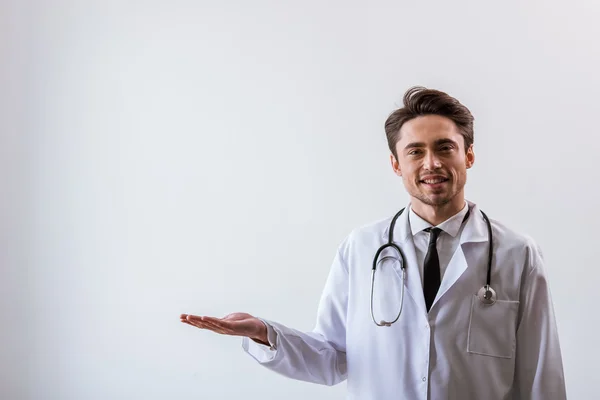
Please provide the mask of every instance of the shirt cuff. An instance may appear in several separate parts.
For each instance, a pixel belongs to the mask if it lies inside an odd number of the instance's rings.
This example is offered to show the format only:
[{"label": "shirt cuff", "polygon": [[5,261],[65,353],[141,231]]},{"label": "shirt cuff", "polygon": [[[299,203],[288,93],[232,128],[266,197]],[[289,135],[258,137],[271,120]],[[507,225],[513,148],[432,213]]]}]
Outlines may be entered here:
[{"label": "shirt cuff", "polygon": [[260,320],[266,325],[267,329],[267,333],[268,341],[270,345],[270,350],[277,350],[277,334],[273,328],[271,324],[270,324],[264,320]]},{"label": "shirt cuff", "polygon": [[243,349],[258,361],[262,363],[271,361],[274,359],[277,352],[277,333],[271,325],[265,320],[258,318],[264,323],[267,328],[267,335],[269,346],[263,344],[247,337],[243,337],[242,344]]}]

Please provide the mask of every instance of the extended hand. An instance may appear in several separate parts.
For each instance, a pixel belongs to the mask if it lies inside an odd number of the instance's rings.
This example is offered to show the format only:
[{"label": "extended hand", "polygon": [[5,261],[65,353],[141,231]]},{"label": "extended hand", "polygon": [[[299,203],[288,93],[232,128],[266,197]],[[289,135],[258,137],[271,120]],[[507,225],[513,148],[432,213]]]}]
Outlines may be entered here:
[{"label": "extended hand", "polygon": [[267,329],[264,323],[256,317],[246,313],[233,313],[221,318],[216,318],[212,317],[181,314],[181,322],[202,329],[206,329],[220,334],[236,336],[243,336],[248,337],[265,345],[269,345],[267,335]]}]

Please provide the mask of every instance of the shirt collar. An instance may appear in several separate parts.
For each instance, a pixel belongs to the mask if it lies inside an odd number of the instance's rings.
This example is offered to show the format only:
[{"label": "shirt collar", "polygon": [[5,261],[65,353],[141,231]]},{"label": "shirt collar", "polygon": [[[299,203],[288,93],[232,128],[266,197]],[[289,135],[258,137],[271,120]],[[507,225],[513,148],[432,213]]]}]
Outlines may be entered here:
[{"label": "shirt collar", "polygon": [[[436,226],[453,237],[456,237],[461,227],[466,214],[469,209],[468,204],[467,201],[461,211],[440,224]],[[410,206],[409,215],[409,221],[412,233],[413,236],[427,228],[432,227],[432,224],[426,221],[416,214]]]}]

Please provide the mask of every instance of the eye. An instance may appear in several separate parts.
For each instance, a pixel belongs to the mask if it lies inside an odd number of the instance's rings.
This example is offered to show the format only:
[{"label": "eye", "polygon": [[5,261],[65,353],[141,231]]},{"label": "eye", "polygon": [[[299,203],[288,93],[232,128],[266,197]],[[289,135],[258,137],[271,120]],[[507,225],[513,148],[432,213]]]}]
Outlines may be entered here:
[{"label": "eye", "polygon": [[439,149],[442,151],[450,151],[454,148],[450,145],[444,145]]},{"label": "eye", "polygon": [[418,155],[420,152],[420,150],[416,149],[414,150],[412,150],[408,152],[408,155]]}]

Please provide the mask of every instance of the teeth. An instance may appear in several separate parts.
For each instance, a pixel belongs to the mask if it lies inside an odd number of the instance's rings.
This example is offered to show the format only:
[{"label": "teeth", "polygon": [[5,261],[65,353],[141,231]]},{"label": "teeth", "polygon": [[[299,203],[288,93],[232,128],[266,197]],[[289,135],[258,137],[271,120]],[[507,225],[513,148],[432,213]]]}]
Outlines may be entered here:
[{"label": "teeth", "polygon": [[446,180],[444,179],[446,178],[439,178],[437,179],[430,179],[424,180],[425,183],[430,184],[440,183]]}]

